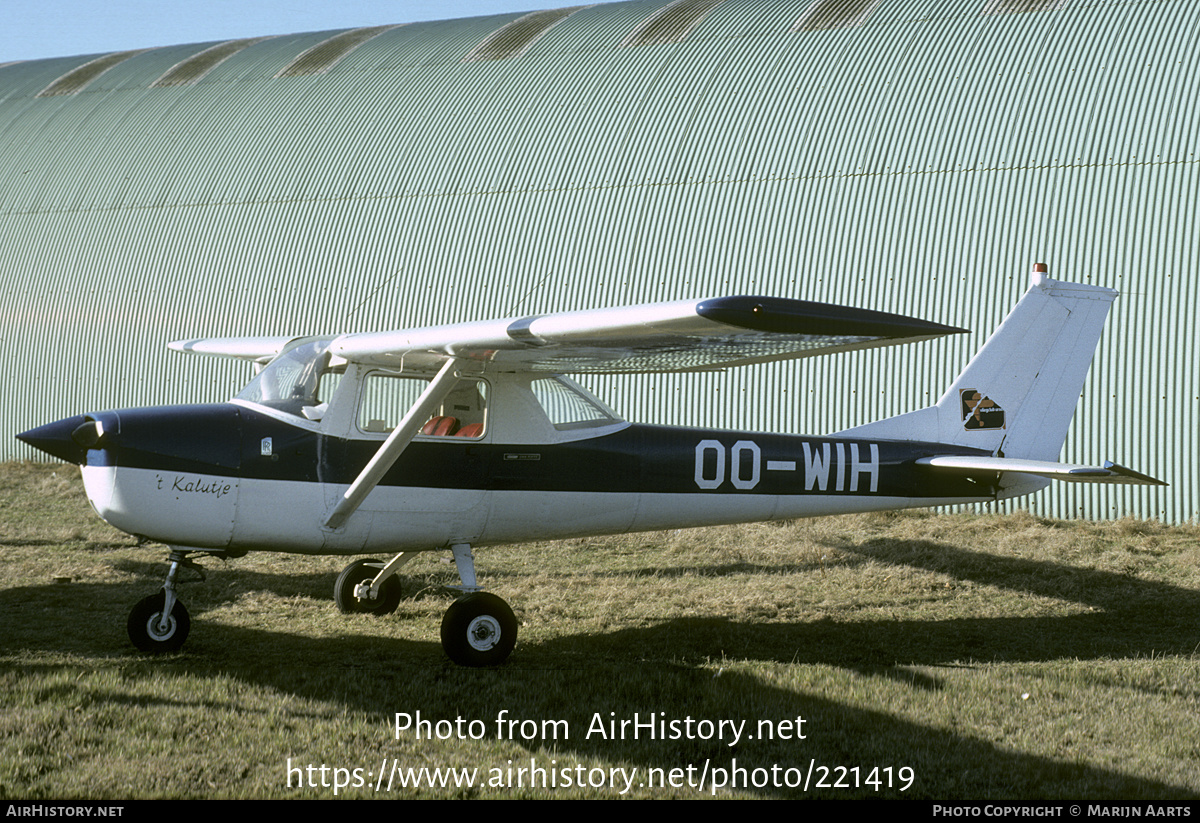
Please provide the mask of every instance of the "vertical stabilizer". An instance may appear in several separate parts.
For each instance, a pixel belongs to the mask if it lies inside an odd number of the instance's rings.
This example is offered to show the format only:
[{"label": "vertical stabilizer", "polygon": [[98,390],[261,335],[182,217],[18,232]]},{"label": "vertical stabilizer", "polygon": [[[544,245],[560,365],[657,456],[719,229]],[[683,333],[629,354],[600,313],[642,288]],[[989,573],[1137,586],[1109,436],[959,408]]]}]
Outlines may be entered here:
[{"label": "vertical stabilizer", "polygon": [[925,440],[984,449],[998,456],[1055,461],[1061,449],[1088,369],[1116,291],[1095,286],[1061,282],[1048,278],[1044,264],[1037,265],[1028,291],[933,407],[854,428],[842,433],[886,439]]}]

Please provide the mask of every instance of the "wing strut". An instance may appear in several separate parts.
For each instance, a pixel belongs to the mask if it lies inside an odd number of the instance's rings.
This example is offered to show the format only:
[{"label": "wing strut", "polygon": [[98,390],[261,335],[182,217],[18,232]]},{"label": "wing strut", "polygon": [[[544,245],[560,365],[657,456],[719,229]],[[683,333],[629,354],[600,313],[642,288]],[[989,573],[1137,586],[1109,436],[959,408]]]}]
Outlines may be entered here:
[{"label": "wing strut", "polygon": [[340,529],[405,450],[431,415],[446,398],[457,381],[455,371],[458,359],[450,357],[445,364],[347,490],[341,499],[330,512],[324,524],[324,529],[333,530]]}]

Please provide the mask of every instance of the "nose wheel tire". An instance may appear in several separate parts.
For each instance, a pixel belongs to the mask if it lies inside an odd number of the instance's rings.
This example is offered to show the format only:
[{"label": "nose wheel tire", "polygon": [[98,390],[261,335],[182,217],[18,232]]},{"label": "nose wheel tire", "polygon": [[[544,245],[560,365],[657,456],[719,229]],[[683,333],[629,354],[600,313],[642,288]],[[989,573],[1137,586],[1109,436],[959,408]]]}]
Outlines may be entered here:
[{"label": "nose wheel tire", "polygon": [[513,650],[517,635],[517,622],[514,614],[506,602],[495,595],[485,592],[476,592],[456,600],[447,611],[441,624],[441,638],[443,647],[449,659],[460,665],[474,667],[495,666],[504,662]]},{"label": "nose wheel tire", "polygon": [[141,651],[152,653],[164,653],[177,651],[182,647],[190,630],[190,619],[187,611],[182,602],[176,600],[169,616],[163,621],[165,593],[161,591],[138,602],[131,611],[127,625],[128,635],[134,646]]},{"label": "nose wheel tire", "polygon": [[368,613],[380,616],[390,614],[396,610],[402,598],[402,584],[400,578],[394,575],[385,580],[381,586],[378,598],[371,600],[361,600],[354,595],[355,588],[361,583],[373,580],[381,568],[381,564],[369,565],[372,561],[361,559],[350,563],[338,576],[334,589],[334,598],[339,611],[345,614]]}]

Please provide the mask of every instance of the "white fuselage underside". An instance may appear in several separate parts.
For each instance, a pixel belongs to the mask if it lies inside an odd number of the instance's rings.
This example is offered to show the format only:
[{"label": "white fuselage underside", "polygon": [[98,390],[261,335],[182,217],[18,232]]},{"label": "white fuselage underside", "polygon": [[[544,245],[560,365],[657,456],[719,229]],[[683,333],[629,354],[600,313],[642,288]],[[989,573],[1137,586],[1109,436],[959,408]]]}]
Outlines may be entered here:
[{"label": "white fuselage underside", "polygon": [[326,515],[348,486],[341,484],[237,478],[120,467],[86,466],[81,469],[88,497],[98,514],[115,528],[174,546],[218,550],[263,550],[295,553],[344,555],[436,549],[459,543],[479,545],[763,521],[904,508],[979,502],[982,498],[917,498],[836,494],[766,495],[738,492],[614,492],[498,491],[382,486],[375,488],[343,528],[331,531],[321,528]]}]

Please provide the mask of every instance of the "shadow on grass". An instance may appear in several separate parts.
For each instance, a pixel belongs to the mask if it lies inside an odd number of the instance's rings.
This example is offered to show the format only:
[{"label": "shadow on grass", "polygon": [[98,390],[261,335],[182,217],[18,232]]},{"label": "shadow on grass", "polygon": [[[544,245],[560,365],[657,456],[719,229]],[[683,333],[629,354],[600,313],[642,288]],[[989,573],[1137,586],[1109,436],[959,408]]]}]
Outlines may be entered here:
[{"label": "shadow on grass", "polygon": [[[479,764],[481,771],[536,766],[543,769],[614,764],[636,767],[641,782],[656,768],[664,782],[672,771],[683,795],[708,795],[714,774],[741,774],[740,792],[772,797],[1063,798],[1178,798],[1193,796],[1187,789],[1086,764],[1062,762],[1003,748],[965,734],[929,727],[883,712],[868,710],[801,684],[789,688],[770,685],[757,677],[655,659],[655,648],[671,636],[702,629],[684,621],[664,626],[619,633],[623,642],[639,646],[638,658],[610,657],[585,637],[551,642],[497,670],[461,670],[445,661],[436,643],[353,637],[305,639],[279,633],[215,626],[194,651],[153,661],[133,661],[123,669],[123,682],[173,678],[231,678],[285,695],[337,705],[378,719],[380,741],[390,739],[394,713],[419,711],[427,720],[481,720],[492,739],[501,710],[508,709],[507,719],[566,722],[551,731],[543,728],[516,742],[529,756]],[[707,732],[708,739],[653,739],[620,732],[621,720],[682,722],[685,718],[747,721],[737,744],[728,730],[722,738]],[[115,687],[105,692],[90,689],[82,707],[92,713],[100,703],[142,713],[160,711],[170,718],[180,709],[222,712],[228,703],[210,698],[145,698]],[[878,765],[885,782],[881,789],[802,785],[811,760],[818,766],[858,766],[862,777]],[[758,721],[793,721],[802,716],[806,725],[787,731],[790,737],[803,730],[806,740],[761,740]],[[462,765],[419,743],[407,732],[414,765]],[[65,666],[35,663],[22,669],[24,676]],[[321,720],[287,713],[287,722],[303,725]],[[915,777],[909,790],[900,792],[906,765]],[[273,648],[270,655],[217,651]],[[212,740],[214,757],[230,754],[219,740]],[[582,650],[590,660],[582,666],[570,663]],[[170,725],[161,734],[171,737],[187,731]],[[537,666],[541,660],[554,660],[554,668]],[[825,775],[830,785],[840,776],[834,771]],[[696,789],[703,772],[711,783]],[[306,753],[291,751],[279,755],[302,758]]]},{"label": "shadow on grass", "polygon": [[[568,634],[519,647],[507,666],[494,670],[464,670],[447,662],[436,639],[436,623],[421,630],[427,641],[373,636],[371,618],[347,617],[343,634],[316,637],[220,623],[194,611],[192,636],[184,653],[149,661],[134,654],[124,636],[124,620],[131,602],[152,590],[125,584],[34,586],[0,591],[0,648],[26,660],[0,667],[6,677],[90,666],[120,664],[125,682],[167,677],[227,677],[281,694],[335,705],[376,719],[385,740],[393,713],[420,711],[426,718],[480,720],[495,739],[495,720],[503,709],[514,719],[563,720],[566,726],[516,741],[539,766],[619,763],[637,767],[643,779],[650,769],[680,769],[680,779],[696,781],[703,770],[742,768],[746,792],[766,796],[892,796],[945,798],[1195,798],[1194,790],[1089,764],[1069,763],[1003,748],[968,732],[956,733],[857,705],[853,694],[827,694],[828,677],[819,682],[797,668],[788,686],[741,671],[713,673],[712,660],[829,666],[891,679],[933,699],[945,686],[939,677],[906,666],[951,666],[967,661],[1049,661],[1193,653],[1200,593],[1170,585],[1053,563],[996,557],[923,541],[889,542],[886,547],[869,544],[842,548],[973,580],[1086,603],[1100,611],[1081,615],[844,622],[824,620],[798,625],[684,617],[603,634]],[[608,734],[609,722],[635,719],[745,719],[752,739],[655,739]],[[209,608],[230,603],[243,591],[268,590],[279,596],[327,597],[333,579],[327,574],[271,575],[242,570],[204,597]],[[810,764],[869,769],[911,767],[917,776],[910,791],[788,786],[803,779]],[[87,699],[141,712],[186,705],[219,713],[227,707],[221,700],[144,698],[117,688],[90,692]],[[805,740],[761,740],[754,725],[760,720],[783,721],[803,717],[807,723]],[[158,578],[163,566],[149,563],[127,568]],[[46,654],[73,655],[73,663],[43,663]]]}]

